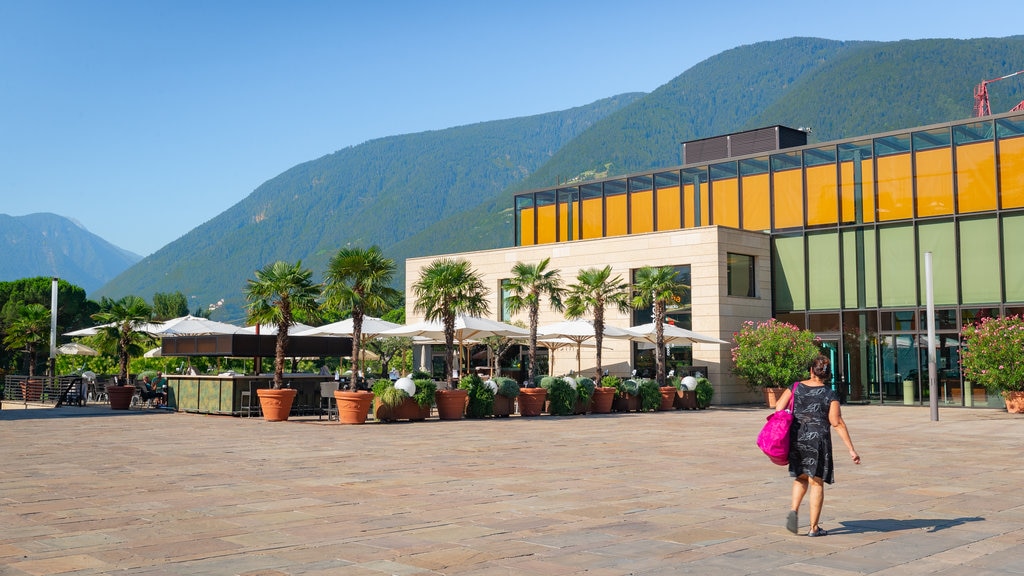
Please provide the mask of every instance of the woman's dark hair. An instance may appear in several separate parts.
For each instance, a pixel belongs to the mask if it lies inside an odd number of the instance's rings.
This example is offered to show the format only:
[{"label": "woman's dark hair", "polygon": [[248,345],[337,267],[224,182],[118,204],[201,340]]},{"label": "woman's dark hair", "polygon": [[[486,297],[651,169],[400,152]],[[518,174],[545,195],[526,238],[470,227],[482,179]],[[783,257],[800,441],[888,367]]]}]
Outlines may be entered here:
[{"label": "woman's dark hair", "polygon": [[828,357],[824,355],[819,355],[810,363],[810,370],[811,374],[824,381],[830,380],[832,375],[830,367],[830,361]]}]

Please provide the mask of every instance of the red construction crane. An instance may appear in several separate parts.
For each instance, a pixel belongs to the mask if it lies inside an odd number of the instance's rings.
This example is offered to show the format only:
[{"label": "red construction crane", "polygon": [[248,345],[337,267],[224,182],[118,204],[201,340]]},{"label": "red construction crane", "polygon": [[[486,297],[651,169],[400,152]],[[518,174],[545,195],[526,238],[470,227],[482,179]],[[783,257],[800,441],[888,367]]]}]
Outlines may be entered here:
[{"label": "red construction crane", "polygon": [[[1022,74],[1024,74],[1024,69],[1001,77],[983,81],[974,88],[974,117],[979,117],[991,115],[991,111],[988,92],[988,84]],[[1024,111],[1024,100],[1014,107],[1011,111]]]}]

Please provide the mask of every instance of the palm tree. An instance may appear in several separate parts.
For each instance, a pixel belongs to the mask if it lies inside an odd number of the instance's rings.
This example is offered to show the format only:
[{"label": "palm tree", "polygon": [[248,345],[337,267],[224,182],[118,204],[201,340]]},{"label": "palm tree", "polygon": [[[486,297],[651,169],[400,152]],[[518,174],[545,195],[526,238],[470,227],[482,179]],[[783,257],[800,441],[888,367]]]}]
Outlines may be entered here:
[{"label": "palm tree", "polygon": [[343,248],[330,260],[325,276],[326,284],[324,292],[326,299],[325,306],[351,312],[353,328],[352,340],[353,382],[357,380],[360,373],[360,356],[363,319],[366,314],[380,315],[392,308],[400,296],[399,292],[390,286],[396,270],[395,261],[385,257],[378,246],[373,246],[367,249],[357,248]]},{"label": "palm tree", "polygon": [[656,379],[659,386],[665,386],[666,370],[666,364],[664,338],[664,326],[667,304],[679,302],[688,290],[688,286],[677,281],[677,272],[673,267],[669,266],[655,268],[647,266],[637,270],[633,287],[634,293],[632,301],[633,307],[638,309],[653,305],[653,321],[655,325],[656,343],[655,351],[656,367]]},{"label": "palm tree", "polygon": [[35,303],[19,306],[15,318],[7,328],[7,334],[3,341],[5,346],[10,350],[25,350],[28,354],[29,361],[28,368],[28,378],[34,378],[37,362],[37,353],[39,348],[48,342],[50,327],[50,310],[41,304]]},{"label": "palm tree", "polygon": [[101,311],[92,315],[93,320],[105,324],[100,328],[100,332],[108,342],[116,343],[116,353],[119,360],[119,385],[128,385],[129,360],[132,356],[141,355],[144,350],[142,342],[147,336],[139,332],[140,328],[151,321],[152,309],[142,297],[129,295],[117,300],[104,298],[101,304]]},{"label": "palm tree", "polygon": [[275,356],[274,389],[281,389],[283,385],[283,375],[285,359],[289,339],[288,328],[297,322],[296,314],[305,319],[312,319],[317,316],[320,287],[311,281],[312,271],[302,269],[301,260],[293,265],[280,260],[255,272],[256,279],[249,279],[245,295],[248,302],[247,313],[249,322],[256,324],[273,324],[277,326]]},{"label": "palm tree", "polygon": [[518,262],[511,269],[513,275],[505,286],[512,295],[505,301],[510,313],[515,314],[526,307],[529,316],[528,381],[530,387],[535,383],[537,331],[541,296],[547,296],[550,306],[557,311],[563,311],[562,297],[565,292],[559,270],[547,270],[551,258],[546,258],[534,265]]},{"label": "palm tree", "polygon": [[417,299],[415,310],[423,313],[428,321],[441,321],[444,329],[446,351],[445,355],[446,377],[449,381],[450,388],[455,389],[455,382],[451,378],[454,368],[454,327],[456,316],[463,314],[482,316],[489,313],[489,306],[486,298],[489,292],[479,275],[465,259],[442,258],[434,261],[421,270],[419,280],[412,286]]},{"label": "palm tree", "polygon": [[569,286],[566,302],[566,316],[570,318],[579,318],[589,313],[593,315],[593,324],[595,332],[596,356],[596,373],[595,382],[600,382],[602,377],[602,348],[605,323],[604,318],[605,309],[609,306],[613,306],[622,313],[628,313],[630,309],[629,302],[628,284],[619,276],[611,277],[611,266],[609,265],[602,269],[594,268],[579,270],[576,283]]}]

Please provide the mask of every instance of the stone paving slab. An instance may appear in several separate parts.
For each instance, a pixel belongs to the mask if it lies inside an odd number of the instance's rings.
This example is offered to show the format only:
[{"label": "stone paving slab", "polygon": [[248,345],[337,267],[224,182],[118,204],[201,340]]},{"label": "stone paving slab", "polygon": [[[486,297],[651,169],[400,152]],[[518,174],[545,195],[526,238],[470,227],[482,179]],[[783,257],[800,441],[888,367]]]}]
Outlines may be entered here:
[{"label": "stone paving slab", "polygon": [[[1024,466],[1020,466],[1024,418],[995,410],[942,409],[939,422],[930,421],[928,407],[846,406],[843,411],[864,464],[855,466],[837,452],[836,484],[827,487],[822,523],[831,535],[813,540],[784,530],[791,482],[784,468],[770,464],[753,443],[768,410],[749,406],[641,414],[381,424],[345,426],[312,417],[280,422],[146,410],[115,413],[104,406],[25,410],[0,409],[0,575],[224,575],[548,575],[777,574],[808,575],[1024,574]],[[807,526],[806,504],[800,518],[803,532]]]}]

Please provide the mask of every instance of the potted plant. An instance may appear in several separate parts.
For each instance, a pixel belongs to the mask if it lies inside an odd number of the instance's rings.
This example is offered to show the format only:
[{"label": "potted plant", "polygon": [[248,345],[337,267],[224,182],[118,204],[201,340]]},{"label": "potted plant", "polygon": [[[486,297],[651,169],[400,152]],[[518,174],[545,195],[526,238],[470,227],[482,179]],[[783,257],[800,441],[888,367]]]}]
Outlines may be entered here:
[{"label": "potted plant", "polygon": [[574,409],[574,414],[585,414],[591,412],[594,394],[596,387],[592,379],[585,377],[575,378],[575,387],[577,394],[577,400]]},{"label": "potted plant", "polygon": [[635,380],[627,379],[620,382],[616,388],[616,396],[613,402],[613,410],[620,412],[640,411],[639,385]]},{"label": "potted plant", "polygon": [[[621,383],[621,379],[615,376],[606,376],[602,378],[600,386],[594,386],[591,408],[592,413],[599,414],[606,414],[611,412],[614,399],[617,393],[617,388]],[[583,379],[581,377],[578,381]]]},{"label": "potted plant", "polygon": [[665,411],[674,410],[676,407],[676,401],[680,387],[680,378],[673,376],[666,378],[664,387],[660,385],[659,390],[661,397],[661,402],[658,411]]},{"label": "potted plant", "polygon": [[[266,421],[282,421],[288,419],[297,390],[284,387],[283,374],[289,339],[289,328],[297,323],[296,314],[310,321],[317,316],[319,287],[311,281],[312,271],[301,267],[301,261],[291,264],[280,260],[255,272],[255,279],[248,279],[245,295],[248,302],[247,311],[248,321],[255,325],[272,324],[277,326],[273,383],[273,389],[257,388],[262,410]],[[338,407],[340,423],[351,417],[351,409],[339,400]],[[364,423],[373,394],[366,393],[367,399],[361,414]]]},{"label": "potted plant", "polygon": [[687,376],[682,378],[676,377],[673,378],[673,384],[678,387],[675,403],[676,408],[688,410],[695,410],[698,408],[695,390],[697,385],[697,379],[692,376]]},{"label": "potted plant", "polygon": [[767,405],[772,408],[782,391],[793,383],[808,377],[808,365],[819,353],[818,340],[812,332],[800,329],[794,325],[772,318],[763,322],[745,321],[739,333],[733,334],[735,345],[732,349],[733,373],[743,379],[752,391],[764,390]]},{"label": "potted plant", "polygon": [[429,417],[436,385],[429,379],[413,380],[409,378],[402,378],[393,383],[389,378],[380,378],[373,383],[372,390],[374,397],[374,419],[381,422],[390,422],[399,420],[422,421]]},{"label": "potted plant", "polygon": [[574,413],[575,406],[577,399],[577,391],[567,379],[560,377],[553,377],[550,376],[542,378],[541,387],[547,390],[548,408],[548,413],[552,415],[559,416],[570,415]]},{"label": "potted plant", "polygon": [[647,378],[643,378],[638,383],[638,394],[640,402],[640,411],[646,412],[649,411],[656,411],[660,409],[662,402],[662,396],[661,389],[658,385],[656,380]]},{"label": "potted plant", "polygon": [[105,349],[115,348],[118,359],[119,371],[116,385],[106,385],[106,391],[112,410],[128,410],[136,388],[129,383],[129,361],[132,356],[141,356],[145,350],[143,343],[147,336],[139,330],[152,318],[152,308],[139,296],[126,296],[117,300],[103,299],[101,303],[101,311],[92,315],[93,319],[104,324],[99,329],[101,347]]},{"label": "potted plant", "polygon": [[513,413],[516,400],[520,393],[520,389],[517,383],[514,379],[506,377],[497,377],[493,379],[497,386],[497,390],[495,394],[493,413],[495,417],[507,417]]},{"label": "potted plant", "polygon": [[699,377],[694,391],[696,398],[697,409],[707,409],[710,405],[714,391],[710,381],[704,377]]},{"label": "potted plant", "polygon": [[961,361],[966,379],[980,384],[990,391],[999,393],[1003,396],[1007,411],[1011,413],[1024,413],[1024,317],[1016,315],[1002,318],[986,318],[977,323],[965,327],[962,332],[965,349],[961,355]]},{"label": "potted plant", "polygon": [[494,409],[495,394],[497,387],[496,383],[490,382],[496,387],[493,389],[487,385],[479,375],[475,374],[469,374],[460,379],[459,388],[467,391],[467,401],[465,409],[465,417],[477,419],[493,415]]}]

